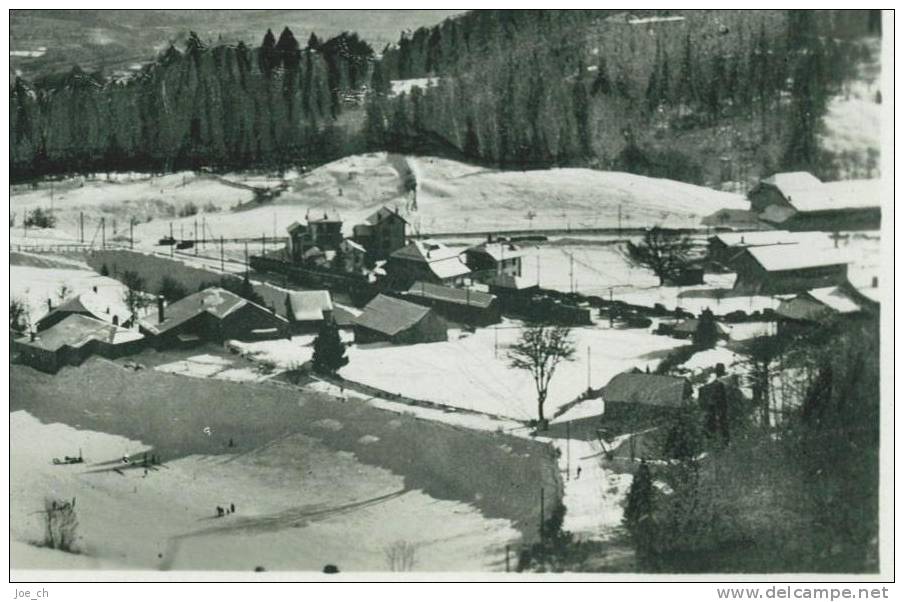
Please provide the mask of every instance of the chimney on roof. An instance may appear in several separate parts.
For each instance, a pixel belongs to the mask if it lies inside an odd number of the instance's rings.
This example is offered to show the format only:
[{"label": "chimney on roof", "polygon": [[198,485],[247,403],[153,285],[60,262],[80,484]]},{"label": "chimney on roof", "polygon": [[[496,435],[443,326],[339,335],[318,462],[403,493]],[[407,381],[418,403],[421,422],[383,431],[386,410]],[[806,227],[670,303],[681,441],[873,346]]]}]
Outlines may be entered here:
[{"label": "chimney on roof", "polygon": [[95,293],[99,292],[98,291],[97,287],[96,285],[92,287],[92,291]]},{"label": "chimney on roof", "polygon": [[165,318],[165,299],[162,295],[158,295],[157,299],[158,319],[158,323],[164,322]]},{"label": "chimney on roof", "polygon": [[49,297],[47,300],[47,304],[48,312],[52,310],[52,301]]},{"label": "chimney on roof", "polygon": [[873,288],[878,288],[878,276],[873,276],[871,282],[872,289]]}]

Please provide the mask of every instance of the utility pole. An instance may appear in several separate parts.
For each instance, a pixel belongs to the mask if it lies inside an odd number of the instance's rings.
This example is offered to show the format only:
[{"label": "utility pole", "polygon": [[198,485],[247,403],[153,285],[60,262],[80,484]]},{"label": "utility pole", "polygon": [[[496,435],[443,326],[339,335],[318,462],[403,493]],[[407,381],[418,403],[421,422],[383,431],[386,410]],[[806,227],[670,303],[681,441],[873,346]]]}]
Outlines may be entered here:
[{"label": "utility pole", "polygon": [[262,250],[262,255],[265,256],[266,254],[266,237],[265,232],[262,236],[261,240]]},{"label": "utility pole", "polygon": [[80,243],[84,243],[84,212],[80,210],[79,223],[79,229]]},{"label": "utility pole", "polygon": [[567,461],[566,470],[566,476],[567,480],[570,480],[570,421],[566,421],[566,463]]},{"label": "utility pole", "polygon": [[621,203],[619,203],[618,208],[618,232],[619,236],[621,236],[622,230],[622,208]]},{"label": "utility pole", "polygon": [[498,325],[494,325],[494,358],[498,358]]},{"label": "utility pole", "polygon": [[196,257],[198,253],[198,248],[197,225],[197,218],[195,218],[193,222],[193,228],[194,232],[193,237],[193,243],[194,253]]},{"label": "utility pole", "polygon": [[133,233],[134,227],[134,218],[130,218],[129,223],[130,235],[129,233],[130,243],[130,249],[134,249],[134,237]]},{"label": "utility pole", "polygon": [[570,262],[570,270],[569,274],[570,282],[570,290],[573,294],[575,292],[574,289],[574,259],[573,254],[569,254]]},{"label": "utility pole", "polygon": [[220,240],[220,244],[221,266],[221,272],[225,272],[224,249],[224,239],[222,235],[221,235]]},{"label": "utility pole", "polygon": [[102,240],[102,249],[105,249],[105,217],[101,217]]},{"label": "utility pole", "polygon": [[[202,225],[201,244],[203,245],[206,238],[207,233],[206,222],[206,216],[202,216]],[[197,245],[197,240],[196,243]]]},{"label": "utility pole", "polygon": [[247,239],[244,243],[244,260],[246,268],[245,272],[248,277],[249,269],[248,247],[248,243]]},{"label": "utility pole", "polygon": [[611,287],[609,289],[609,324],[611,329],[613,326],[613,316],[614,312],[613,299],[613,291]]},{"label": "utility pole", "polygon": [[589,345],[587,348],[587,387],[588,393],[591,389],[591,348]]}]

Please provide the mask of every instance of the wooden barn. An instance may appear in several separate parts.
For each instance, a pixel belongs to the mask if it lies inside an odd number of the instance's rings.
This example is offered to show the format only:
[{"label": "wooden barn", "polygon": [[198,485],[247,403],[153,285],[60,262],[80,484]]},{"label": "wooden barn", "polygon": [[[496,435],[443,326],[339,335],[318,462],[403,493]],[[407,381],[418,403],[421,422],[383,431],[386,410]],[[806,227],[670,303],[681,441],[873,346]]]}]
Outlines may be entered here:
[{"label": "wooden barn", "polygon": [[789,230],[829,231],[879,229],[881,222],[880,180],[854,180],[824,183],[808,172],[777,173],[763,180],[747,194],[752,208],[762,220]]},{"label": "wooden barn", "polygon": [[449,321],[476,326],[485,326],[501,322],[501,315],[500,304],[494,295],[466,288],[453,288],[425,282],[416,282],[404,293],[405,299],[421,305],[434,308],[443,318]]},{"label": "wooden barn", "polygon": [[776,295],[801,293],[810,289],[841,285],[847,281],[848,265],[850,259],[844,252],[834,249],[819,249],[800,245],[791,253],[786,246],[747,247],[733,259],[732,263],[737,275],[733,289],[737,295]]},{"label": "wooden barn", "polygon": [[606,405],[607,415],[614,404],[624,404],[674,408],[685,406],[692,395],[693,389],[688,379],[674,376],[647,373],[636,371],[630,371],[615,375],[602,389],[602,397]]},{"label": "wooden barn", "polygon": [[826,247],[832,245],[828,234],[820,232],[790,232],[786,230],[766,230],[762,231],[727,232],[714,235],[708,239],[708,263],[731,271],[733,260],[745,249],[749,247],[803,245],[807,248],[818,247]]},{"label": "wooden barn", "polygon": [[482,282],[487,282],[498,276],[522,277],[522,263],[523,251],[514,244],[504,241],[488,241],[479,245],[468,248],[465,252],[465,263],[473,273],[475,278]]},{"label": "wooden barn", "polygon": [[98,355],[112,359],[136,353],[144,347],[145,341],[143,336],[138,332],[120,327],[101,320],[79,314],[72,314],[49,327],[26,338],[16,340],[13,344],[13,352],[17,354],[20,362],[46,372],[54,373],[66,365],[79,365],[91,355]]},{"label": "wooden barn", "polygon": [[381,294],[374,298],[355,319],[354,333],[356,344],[364,343],[387,342],[395,344],[413,344],[443,341],[447,340],[447,326],[445,321],[431,308]]},{"label": "wooden barn", "polygon": [[290,335],[289,322],[275,313],[222,288],[212,287],[186,297],[165,307],[162,299],[158,299],[157,315],[140,320],[141,330],[153,338],[154,347],[161,348],[189,345],[205,342],[223,342],[230,339],[255,340],[282,338]]},{"label": "wooden barn", "polygon": [[860,290],[847,283],[839,286],[811,289],[792,298],[783,300],[775,311],[778,316],[777,330],[779,334],[795,334],[807,331],[811,328],[838,319],[869,319],[879,315],[879,304],[874,293],[875,289]]},{"label": "wooden barn", "polygon": [[291,291],[286,293],[285,304],[285,314],[288,320],[292,333],[298,334],[305,333],[317,333],[324,322],[332,320],[333,306],[330,292],[325,290],[317,291]]},{"label": "wooden barn", "polygon": [[416,282],[420,281],[445,285],[460,285],[471,272],[457,252],[439,242],[430,240],[412,240],[409,244],[391,254],[385,268],[392,283],[399,289],[406,289]]}]

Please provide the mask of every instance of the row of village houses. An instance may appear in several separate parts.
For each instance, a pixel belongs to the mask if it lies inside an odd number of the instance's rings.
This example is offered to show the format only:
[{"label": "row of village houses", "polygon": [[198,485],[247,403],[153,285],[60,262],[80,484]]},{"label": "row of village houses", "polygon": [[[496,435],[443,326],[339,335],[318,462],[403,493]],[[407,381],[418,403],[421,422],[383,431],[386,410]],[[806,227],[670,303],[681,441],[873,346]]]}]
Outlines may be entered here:
[{"label": "row of village houses", "polygon": [[[209,288],[166,306],[159,298],[156,313],[138,320],[121,310],[112,312],[97,299],[96,291],[71,298],[41,319],[32,335],[14,342],[23,360],[49,371],[68,363],[76,363],[91,353],[115,357],[130,353],[144,344],[159,348],[208,341],[277,338],[300,332],[315,332],[326,319],[353,331],[358,342],[384,341],[399,344],[445,340],[448,322],[480,327],[499,322],[502,312],[500,298],[510,307],[527,306],[570,323],[590,323],[590,308],[571,306],[541,297],[538,284],[522,275],[523,251],[509,241],[492,239],[459,252],[435,240],[408,238],[407,222],[397,211],[383,206],[354,227],[352,238],[344,238],[340,218],[325,212],[290,226],[286,253],[289,262],[301,264],[340,262],[339,271],[363,274],[376,271],[390,286],[360,310],[333,303],[330,291],[292,291],[266,286],[266,308],[220,288]],[[803,327],[834,315],[875,315],[878,311],[877,286],[855,289],[848,280],[849,257],[825,245],[825,233],[768,230],[716,234],[709,241],[708,265],[737,273],[733,294],[783,296],[776,313],[781,327]],[[750,192],[751,205],[764,212],[778,213],[784,202],[789,218],[808,206],[820,208],[813,179],[800,174],[777,174]],[[673,329],[676,336],[692,328],[689,323]],[[865,205],[858,209],[865,219],[873,210]]]}]

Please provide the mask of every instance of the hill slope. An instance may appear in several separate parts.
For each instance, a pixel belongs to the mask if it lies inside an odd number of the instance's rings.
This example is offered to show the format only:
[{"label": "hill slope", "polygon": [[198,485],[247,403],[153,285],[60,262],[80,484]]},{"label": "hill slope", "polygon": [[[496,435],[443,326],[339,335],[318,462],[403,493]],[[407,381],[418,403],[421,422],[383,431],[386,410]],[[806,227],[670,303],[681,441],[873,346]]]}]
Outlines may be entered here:
[{"label": "hill slope", "polygon": [[[142,176],[110,182],[102,180],[71,180],[55,185],[55,209],[59,228],[77,234],[79,212],[86,212],[86,238],[92,238],[101,216],[106,216],[108,241],[112,238],[114,216],[120,237],[128,234],[128,217],[139,217],[134,236],[146,246],[169,232],[171,222],[178,238],[180,229],[189,237],[195,222],[207,224],[209,237],[285,236],[285,228],[295,221],[303,221],[308,211],[339,211],[348,234],[352,225],[383,204],[398,208],[412,225],[412,229],[426,234],[542,228],[589,228],[618,227],[620,207],[622,227],[668,226],[673,227],[698,227],[702,217],[722,208],[746,208],[746,202],[742,196],[684,183],[629,174],[578,168],[525,171],[500,171],[437,158],[373,153],[346,157],[303,174],[289,174],[285,182],[289,188],[272,203],[257,205],[251,192],[228,184],[241,181],[261,187],[276,186],[281,180],[235,173],[221,178],[186,173],[152,178]],[[20,213],[38,206],[49,207],[49,184],[12,191],[11,210]],[[202,209],[198,216],[168,217],[190,202]],[[17,227],[12,236],[22,235]],[[416,186],[416,195],[407,191]]]}]

